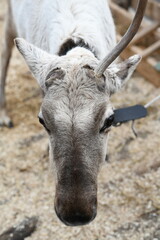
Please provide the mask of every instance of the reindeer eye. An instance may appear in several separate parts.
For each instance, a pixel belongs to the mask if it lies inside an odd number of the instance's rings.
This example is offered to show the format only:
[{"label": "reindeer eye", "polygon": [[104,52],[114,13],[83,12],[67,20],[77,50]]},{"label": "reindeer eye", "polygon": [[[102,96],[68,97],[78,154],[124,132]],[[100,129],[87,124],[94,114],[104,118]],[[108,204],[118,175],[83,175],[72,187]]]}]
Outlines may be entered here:
[{"label": "reindeer eye", "polygon": [[44,126],[45,124],[43,119],[39,117],[37,118],[39,118],[39,122]]},{"label": "reindeer eye", "polygon": [[101,127],[100,132],[101,134],[104,130],[105,132],[105,129],[107,129],[112,126],[114,119],[114,114],[110,116],[110,117],[106,119],[102,128]]},{"label": "reindeer eye", "polygon": [[42,118],[38,117],[39,119],[39,121],[44,127],[47,131],[49,134],[50,130],[46,127],[44,120]]}]

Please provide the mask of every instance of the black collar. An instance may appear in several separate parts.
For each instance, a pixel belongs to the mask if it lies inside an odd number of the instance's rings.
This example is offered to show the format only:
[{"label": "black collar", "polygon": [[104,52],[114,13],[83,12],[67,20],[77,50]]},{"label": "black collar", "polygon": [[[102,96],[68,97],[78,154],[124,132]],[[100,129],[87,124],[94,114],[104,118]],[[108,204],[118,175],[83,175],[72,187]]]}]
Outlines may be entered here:
[{"label": "black collar", "polygon": [[82,47],[85,48],[89,50],[96,56],[95,52],[93,52],[93,51],[87,43],[85,43],[83,39],[79,39],[76,43],[73,39],[69,39],[65,41],[60,48],[59,52],[58,53],[59,56],[62,56],[67,54],[67,52],[74,48],[80,46],[78,47]]}]

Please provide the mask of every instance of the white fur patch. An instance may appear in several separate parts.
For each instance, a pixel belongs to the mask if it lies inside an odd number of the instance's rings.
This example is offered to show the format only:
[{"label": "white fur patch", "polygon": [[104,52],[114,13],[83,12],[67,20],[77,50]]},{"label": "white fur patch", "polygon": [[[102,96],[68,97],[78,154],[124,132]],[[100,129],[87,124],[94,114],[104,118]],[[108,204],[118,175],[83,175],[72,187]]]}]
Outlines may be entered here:
[{"label": "white fur patch", "polygon": [[108,5],[108,1],[104,0],[87,0],[89,1],[83,0],[40,0],[25,0],[21,1],[17,0],[11,0],[11,4],[12,8],[13,18],[18,36],[24,38],[29,42],[52,54],[57,54],[61,45],[69,38],[71,38],[76,42],[80,38],[84,40],[96,53],[99,59],[104,58],[107,53],[115,46],[116,42],[115,33],[115,29],[113,21],[110,10]]}]

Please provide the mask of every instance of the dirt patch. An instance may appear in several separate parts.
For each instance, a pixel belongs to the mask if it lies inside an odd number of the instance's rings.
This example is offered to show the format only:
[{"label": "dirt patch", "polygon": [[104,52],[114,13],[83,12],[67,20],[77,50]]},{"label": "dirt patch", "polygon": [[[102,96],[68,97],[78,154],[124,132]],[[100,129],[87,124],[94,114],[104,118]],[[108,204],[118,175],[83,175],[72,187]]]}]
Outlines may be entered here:
[{"label": "dirt patch", "polygon": [[[6,91],[9,114],[14,122],[15,127],[11,129],[4,128],[0,130],[0,229],[0,233],[12,225],[17,223],[24,219],[25,216],[29,216],[35,215],[39,216],[39,224],[35,233],[27,239],[38,240],[58,240],[73,239],[84,240],[88,239],[101,240],[126,240],[131,239],[138,240],[142,239],[147,240],[160,239],[160,128],[160,104],[158,101],[149,111],[149,116],[145,119],[136,122],[136,126],[139,138],[135,139],[131,130],[130,124],[126,124],[112,130],[109,142],[109,160],[103,167],[99,175],[98,206],[98,214],[95,220],[90,224],[86,226],[73,228],[64,226],[58,219],[55,214],[53,206],[54,198],[54,181],[52,176],[49,172],[49,164],[48,159],[45,155],[48,144],[48,140],[46,134],[38,122],[37,117],[41,100],[41,94],[38,86],[36,82],[31,76],[21,57],[15,49],[14,51],[8,74]],[[147,82],[136,73],[124,90],[112,97],[115,107],[127,106],[139,103],[144,104],[159,94],[159,90]],[[1,0],[0,5],[0,36],[2,36],[2,30],[6,0]]]}]

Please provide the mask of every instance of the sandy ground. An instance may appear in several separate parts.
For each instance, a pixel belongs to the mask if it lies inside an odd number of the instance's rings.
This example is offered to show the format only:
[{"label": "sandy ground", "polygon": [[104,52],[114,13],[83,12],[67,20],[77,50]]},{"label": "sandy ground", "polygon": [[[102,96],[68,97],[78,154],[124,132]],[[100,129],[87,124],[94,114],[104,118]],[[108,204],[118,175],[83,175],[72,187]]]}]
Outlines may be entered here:
[{"label": "sandy ground", "polygon": [[[32,236],[27,238],[29,240],[60,240],[70,240],[74,239],[83,240],[89,239],[98,240],[160,240],[160,107],[160,102],[155,103],[149,110],[149,116],[145,119],[136,122],[136,127],[138,134],[138,139],[134,137],[129,124],[126,124],[112,130],[109,143],[109,161],[103,167],[99,175],[98,206],[98,214],[95,220],[87,226],[70,228],[64,225],[59,221],[55,214],[53,206],[54,198],[54,182],[53,178],[49,172],[49,167],[48,158],[44,156],[48,141],[46,134],[38,122],[37,117],[38,112],[41,101],[41,96],[39,88],[36,82],[30,75],[21,57],[15,49],[10,66],[7,81],[7,86],[6,90],[8,106],[8,111],[14,122],[15,127],[11,129],[4,128],[0,130],[0,232],[3,232],[8,227],[21,221],[26,216],[38,215],[39,219],[39,223],[37,229]],[[136,73],[124,90],[112,97],[113,104],[117,107],[132,105],[137,103],[144,104],[160,93],[157,89]],[[6,2],[5,0],[0,0],[0,39],[2,35],[3,18]]]}]

